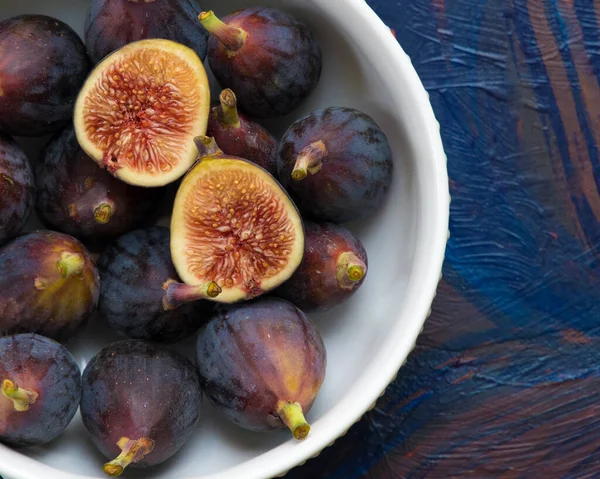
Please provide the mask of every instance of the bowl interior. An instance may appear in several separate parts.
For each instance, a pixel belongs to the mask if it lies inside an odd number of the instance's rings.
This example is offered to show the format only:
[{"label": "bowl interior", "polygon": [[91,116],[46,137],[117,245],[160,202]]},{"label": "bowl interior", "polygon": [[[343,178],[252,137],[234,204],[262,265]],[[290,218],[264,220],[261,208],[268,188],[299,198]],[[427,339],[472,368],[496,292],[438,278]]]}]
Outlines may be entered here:
[{"label": "bowl interior", "polygon": [[[262,0],[262,4],[282,7],[304,19],[314,29],[322,47],[325,61],[323,76],[317,91],[293,116],[266,123],[275,134],[280,135],[293,120],[315,108],[336,105],[358,108],[373,116],[387,134],[393,148],[395,164],[393,187],[382,209],[370,220],[349,226],[364,241],[369,257],[369,273],[364,285],[354,297],[331,313],[312,316],[323,333],[328,352],[328,372],[323,388],[308,418],[314,426],[307,440],[297,445],[286,433],[261,434],[246,432],[224,421],[206,400],[200,425],[192,440],[174,457],[164,465],[152,470],[129,470],[128,477],[161,478],[262,478],[281,473],[322,449],[350,426],[380,394],[389,377],[373,382],[382,374],[398,368],[410,349],[425,317],[440,270],[443,244],[438,237],[447,230],[447,213],[443,185],[445,171],[439,161],[442,146],[430,142],[437,134],[417,110],[420,102],[413,98],[412,91],[421,88],[415,77],[407,80],[399,65],[391,63],[377,42],[389,34],[373,15],[361,20],[361,13],[373,13],[356,1],[347,2],[310,0]],[[49,446],[31,449],[17,453],[0,446],[0,472],[16,478],[43,477],[38,474],[60,477],[104,477],[100,467],[104,459],[94,448],[77,416],[64,435]],[[0,19],[22,13],[44,13],[67,21],[81,36],[89,2],[84,0],[21,0],[0,3]],[[120,338],[106,331],[99,320],[69,346],[82,367],[106,343]],[[220,14],[254,3],[246,0],[202,2]],[[20,140],[33,162],[42,141]],[[193,339],[176,347],[192,354]],[[161,221],[168,226],[168,217]]]}]

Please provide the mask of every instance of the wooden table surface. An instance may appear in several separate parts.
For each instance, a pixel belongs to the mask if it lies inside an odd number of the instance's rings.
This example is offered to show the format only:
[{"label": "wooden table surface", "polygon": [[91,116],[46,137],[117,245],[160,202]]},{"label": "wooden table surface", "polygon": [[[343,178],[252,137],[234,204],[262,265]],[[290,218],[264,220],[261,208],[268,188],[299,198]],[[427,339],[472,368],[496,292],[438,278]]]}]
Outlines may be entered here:
[{"label": "wooden table surface", "polygon": [[513,478],[600,478],[600,119],[600,0],[369,0],[374,10],[396,31],[399,42],[410,57],[432,99],[447,153],[452,199],[449,240],[442,284],[432,312],[413,354],[376,408],[320,457],[289,473],[286,479]]}]

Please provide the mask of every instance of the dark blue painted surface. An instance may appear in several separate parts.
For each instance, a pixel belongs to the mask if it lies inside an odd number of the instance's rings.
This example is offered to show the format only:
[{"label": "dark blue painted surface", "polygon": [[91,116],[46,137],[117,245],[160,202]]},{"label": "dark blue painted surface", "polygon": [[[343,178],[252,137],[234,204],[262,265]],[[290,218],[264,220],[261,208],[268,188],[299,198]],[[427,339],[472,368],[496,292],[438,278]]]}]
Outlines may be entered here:
[{"label": "dark blue painted surface", "polygon": [[287,479],[430,478],[600,478],[600,193],[600,1],[591,0],[370,0],[372,6],[395,32],[429,91],[447,153],[452,198],[451,232],[442,284],[431,316],[413,354],[377,407],[320,457],[289,473]]}]

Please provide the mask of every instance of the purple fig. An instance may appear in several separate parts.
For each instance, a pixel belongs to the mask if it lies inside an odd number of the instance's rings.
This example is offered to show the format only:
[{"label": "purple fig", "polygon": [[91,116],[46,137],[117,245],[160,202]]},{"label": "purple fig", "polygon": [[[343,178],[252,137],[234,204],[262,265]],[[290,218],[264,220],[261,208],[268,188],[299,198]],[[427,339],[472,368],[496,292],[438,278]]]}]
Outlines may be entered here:
[{"label": "purple fig", "polygon": [[81,405],[81,414],[84,424],[98,449],[111,461],[104,465],[104,472],[110,476],[120,476],[127,467],[150,467],[164,462],[176,453],[190,438],[198,422],[202,401],[202,394],[198,375],[192,363],[181,355],[148,342],[136,340],[125,340],[105,347],[89,362],[83,373],[83,389]]},{"label": "purple fig", "polygon": [[96,309],[99,296],[99,278],[97,270],[87,250],[78,240],[70,236],[50,231],[39,231],[17,238],[0,249],[0,336],[25,332],[41,334],[54,339],[65,340],[70,338],[81,328]]},{"label": "purple fig", "polygon": [[14,447],[36,446],[46,444],[62,434],[73,418],[79,406],[81,395],[81,372],[73,357],[64,346],[48,338],[34,334],[22,334],[0,338],[0,441]]},{"label": "purple fig", "polygon": [[10,137],[0,134],[0,245],[18,235],[22,230],[31,212],[35,197],[35,191],[34,176],[28,158],[16,142]]},{"label": "purple fig", "polygon": [[238,112],[236,96],[232,90],[226,89],[220,93],[220,105],[212,109],[208,122],[207,136],[214,138],[224,153],[246,159],[262,167],[274,176],[277,176],[277,141],[265,128]]},{"label": "purple fig", "polygon": [[230,420],[244,428],[256,431],[269,431],[288,427],[296,439],[303,439],[308,435],[310,428],[304,416],[310,410],[325,378],[326,366],[326,353],[323,341],[316,327],[304,313],[290,303],[279,299],[269,298],[234,306],[220,307],[198,339],[197,348],[197,365],[205,392],[213,404]]},{"label": "purple fig", "polygon": [[88,74],[91,66],[82,41],[71,27],[57,19],[41,15],[21,15],[0,22],[0,109],[0,130],[12,135],[29,137],[40,136],[58,131],[67,125],[71,120],[76,97]]},{"label": "purple fig", "polygon": [[263,118],[283,116],[292,112],[311,94],[320,79],[322,68],[322,54],[315,37],[306,25],[289,14],[277,9],[261,7],[251,7],[234,12],[221,20],[211,11],[201,13],[200,20],[203,25],[212,35],[208,43],[208,57],[210,66],[217,80],[223,88],[230,88],[237,94],[239,107],[250,116]]},{"label": "purple fig", "polygon": [[309,217],[338,224],[366,218],[374,214],[381,205],[391,185],[393,169],[392,152],[385,134],[371,117],[355,109],[335,107],[315,111],[291,125],[280,142],[278,157],[278,176],[281,183],[290,193],[302,213]]},{"label": "purple fig", "polygon": [[189,47],[194,50],[202,60],[206,58],[208,33],[199,27],[197,18],[202,9],[197,0],[92,0],[92,6],[85,25],[85,43],[91,58],[96,63],[111,53],[123,46],[134,41],[152,38],[160,38],[174,41]]},{"label": "purple fig", "polygon": [[98,243],[115,238],[150,221],[164,196],[163,188],[151,189],[131,186],[115,178],[89,158],[79,145],[72,125],[52,139],[43,152],[41,161],[36,167],[36,180],[38,191],[36,209],[40,218],[52,228],[74,236],[87,243]]}]

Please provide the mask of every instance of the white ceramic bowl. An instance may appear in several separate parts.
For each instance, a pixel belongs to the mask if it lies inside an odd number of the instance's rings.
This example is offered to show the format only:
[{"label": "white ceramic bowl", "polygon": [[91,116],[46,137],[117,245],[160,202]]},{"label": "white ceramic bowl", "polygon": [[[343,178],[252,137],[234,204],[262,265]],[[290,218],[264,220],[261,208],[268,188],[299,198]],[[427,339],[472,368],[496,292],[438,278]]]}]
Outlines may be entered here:
[{"label": "white ceramic bowl", "polygon": [[[373,116],[385,131],[392,144],[395,160],[393,187],[383,208],[371,220],[351,227],[364,242],[369,255],[370,270],[366,282],[351,300],[329,314],[314,317],[324,336],[328,352],[327,378],[315,405],[308,415],[312,430],[306,441],[296,443],[288,433],[260,434],[243,431],[226,422],[205,402],[201,423],[192,439],[170,462],[151,470],[130,470],[126,475],[133,478],[262,479],[280,475],[316,455],[348,430],[374,403],[393,379],[412,348],[427,316],[439,281],[448,231],[449,197],[445,157],[436,120],[423,87],[408,58],[384,24],[362,0],[261,0],[261,4],[281,7],[303,18],[315,31],[322,46],[325,63],[323,77],[317,90],[295,116],[299,116],[317,107],[337,105],[359,108]],[[18,452],[0,445],[0,472],[6,479],[77,478],[100,478],[103,459],[88,439],[80,420],[77,416],[64,435],[49,446]],[[88,0],[0,0],[0,19],[22,13],[41,13],[55,16],[67,22],[82,34],[84,18],[89,5]],[[105,332],[101,325],[93,325],[70,346],[81,367],[107,342],[118,338]],[[222,15],[235,8],[255,4],[249,0],[203,0],[202,5]],[[275,133],[280,133],[293,121],[292,117],[272,123]],[[38,143],[23,139],[22,143],[33,156]],[[188,352],[192,350],[193,340],[183,345]]]}]

